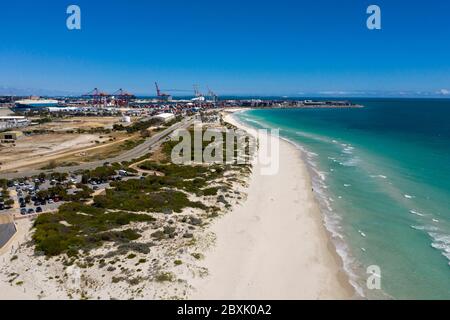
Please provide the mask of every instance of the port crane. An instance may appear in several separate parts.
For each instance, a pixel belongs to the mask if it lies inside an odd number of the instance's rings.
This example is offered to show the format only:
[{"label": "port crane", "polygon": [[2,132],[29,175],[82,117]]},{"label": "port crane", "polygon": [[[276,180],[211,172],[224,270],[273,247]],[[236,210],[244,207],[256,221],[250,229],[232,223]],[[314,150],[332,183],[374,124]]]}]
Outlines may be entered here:
[{"label": "port crane", "polygon": [[194,93],[196,98],[203,97],[203,94],[199,91],[198,86],[199,85],[195,84],[193,85],[194,89]]},{"label": "port crane", "polygon": [[172,96],[169,94],[168,94],[161,92],[160,88],[159,87],[157,82],[155,82],[155,84],[157,96],[160,100],[166,101],[171,100]]},{"label": "port crane", "polygon": [[94,105],[98,105],[105,104],[107,103],[108,96],[109,97],[111,96],[105,92],[101,92],[98,88],[93,88],[95,89],[83,95],[82,96],[82,97],[92,99]]},{"label": "port crane", "polygon": [[112,94],[111,96],[115,97],[115,105],[118,106],[127,106],[130,100],[135,98],[135,95],[132,94],[126,91],[121,88]]},{"label": "port crane", "polygon": [[218,100],[218,95],[217,95],[208,87],[207,86],[208,91],[208,95],[213,103],[216,103]]}]

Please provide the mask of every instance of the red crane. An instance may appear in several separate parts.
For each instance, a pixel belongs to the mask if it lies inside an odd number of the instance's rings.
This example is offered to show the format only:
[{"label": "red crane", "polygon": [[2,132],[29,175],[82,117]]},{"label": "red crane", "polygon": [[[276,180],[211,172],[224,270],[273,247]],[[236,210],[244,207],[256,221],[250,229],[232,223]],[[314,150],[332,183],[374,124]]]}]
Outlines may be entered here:
[{"label": "red crane", "polygon": [[161,90],[160,90],[157,82],[155,82],[156,91],[157,95],[158,98],[164,101],[170,100],[171,96],[170,94],[162,93]]},{"label": "red crane", "polygon": [[136,97],[132,94],[126,91],[125,91],[121,88],[112,94],[115,98],[115,105],[118,106],[127,106],[130,100],[135,98]]},{"label": "red crane", "polygon": [[98,87],[97,89],[96,87],[95,89],[88,93],[82,96],[83,97],[91,98],[93,100],[93,104],[95,105],[98,104],[102,104],[107,102],[107,98],[111,96],[110,95],[104,92],[99,91]]}]

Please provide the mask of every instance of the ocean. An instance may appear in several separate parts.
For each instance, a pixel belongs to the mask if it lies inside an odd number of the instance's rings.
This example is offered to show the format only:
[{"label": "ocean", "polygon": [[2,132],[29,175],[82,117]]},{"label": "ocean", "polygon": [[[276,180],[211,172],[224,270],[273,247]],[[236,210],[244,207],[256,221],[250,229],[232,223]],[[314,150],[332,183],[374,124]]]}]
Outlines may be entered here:
[{"label": "ocean", "polygon": [[[314,190],[323,212],[324,222],[331,234],[337,250],[343,260],[345,269],[352,283],[361,295],[370,299],[450,299],[450,100],[442,99],[352,99],[352,102],[363,105],[362,109],[257,109],[236,114],[240,121],[257,128],[279,128],[281,136],[301,148],[310,171]],[[379,266],[381,273],[381,289],[369,289],[366,284],[368,266]]]}]

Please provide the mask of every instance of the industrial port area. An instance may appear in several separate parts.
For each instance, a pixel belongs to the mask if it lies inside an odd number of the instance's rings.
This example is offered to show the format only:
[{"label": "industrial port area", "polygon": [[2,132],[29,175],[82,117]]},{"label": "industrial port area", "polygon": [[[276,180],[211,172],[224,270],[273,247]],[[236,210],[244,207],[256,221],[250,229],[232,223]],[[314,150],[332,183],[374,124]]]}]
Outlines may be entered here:
[{"label": "industrial port area", "polygon": [[[130,123],[132,119],[146,119],[163,114],[167,117],[182,116],[199,112],[206,110],[243,107],[248,108],[337,108],[362,107],[346,100],[327,101],[323,100],[276,98],[221,98],[208,87],[206,95],[202,93],[196,84],[191,90],[161,90],[159,86],[155,81],[155,96],[137,96],[123,89],[110,93],[105,92],[97,88],[79,96],[50,97],[28,96],[0,96],[0,132],[18,128],[32,126],[34,120],[44,117],[99,117],[103,118],[108,117],[120,117],[123,122]],[[173,92],[184,95],[176,98],[168,92]]]},{"label": "industrial port area", "polygon": [[[188,119],[202,114],[220,111],[229,108],[346,108],[359,106],[347,101],[327,101],[276,99],[236,99],[221,98],[208,87],[206,95],[201,92],[196,84],[192,90],[162,90],[155,81],[155,95],[151,97],[139,97],[122,89],[110,94],[96,88],[89,92],[77,97],[44,97],[30,96],[26,97],[10,96],[0,96],[0,175],[17,173],[62,167],[71,167],[82,164],[96,162],[116,157],[125,151],[133,149],[151,136],[180,119]],[[185,97],[175,97],[168,93],[173,91],[186,93]]]}]

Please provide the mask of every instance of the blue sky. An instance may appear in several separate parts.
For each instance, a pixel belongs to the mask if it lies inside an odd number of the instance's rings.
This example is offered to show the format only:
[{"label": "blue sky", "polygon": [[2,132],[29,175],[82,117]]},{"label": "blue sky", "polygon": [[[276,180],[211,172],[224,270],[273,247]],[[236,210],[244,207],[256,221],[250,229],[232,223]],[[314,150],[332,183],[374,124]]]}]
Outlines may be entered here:
[{"label": "blue sky", "polygon": [[[448,93],[450,87],[450,0],[415,1],[411,0],[292,0],[262,1],[244,0],[210,1],[130,0],[57,0],[16,0],[3,2],[0,23],[0,87],[23,88],[34,88],[82,93],[98,87],[109,92],[123,88],[138,94],[154,94],[153,82],[157,81],[165,89],[191,89],[194,82],[202,88],[209,86],[221,95],[232,94],[299,95],[306,94],[341,95],[371,95]],[[366,28],[366,10],[369,4],[378,4],[382,11],[382,30],[372,32]],[[69,31],[66,27],[66,8],[71,4],[79,4],[82,14],[82,31]]]}]

